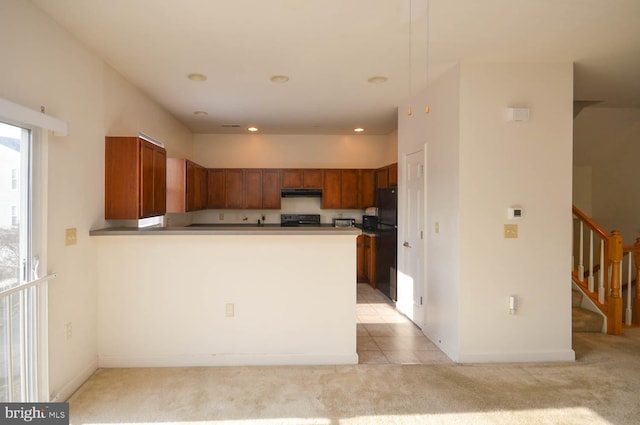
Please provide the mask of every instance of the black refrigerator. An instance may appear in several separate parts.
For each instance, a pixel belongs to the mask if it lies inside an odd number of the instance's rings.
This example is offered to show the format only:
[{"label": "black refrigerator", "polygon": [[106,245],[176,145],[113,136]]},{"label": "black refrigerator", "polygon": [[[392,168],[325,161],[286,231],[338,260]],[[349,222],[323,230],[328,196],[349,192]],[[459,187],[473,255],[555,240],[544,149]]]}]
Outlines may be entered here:
[{"label": "black refrigerator", "polygon": [[376,203],[378,210],[378,224],[376,232],[376,288],[393,301],[397,301],[397,187],[383,188],[377,190]]}]

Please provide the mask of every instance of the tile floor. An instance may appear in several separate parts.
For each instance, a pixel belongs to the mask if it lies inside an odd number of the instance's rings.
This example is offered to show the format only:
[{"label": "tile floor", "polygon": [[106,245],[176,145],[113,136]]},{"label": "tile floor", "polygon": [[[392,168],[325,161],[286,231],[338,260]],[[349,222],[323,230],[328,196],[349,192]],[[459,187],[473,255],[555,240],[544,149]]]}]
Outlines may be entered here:
[{"label": "tile floor", "polygon": [[358,284],[357,291],[357,350],[360,364],[437,364],[454,363],[429,340],[424,336],[419,328],[403,315],[397,311],[394,304],[381,293],[367,284]]}]

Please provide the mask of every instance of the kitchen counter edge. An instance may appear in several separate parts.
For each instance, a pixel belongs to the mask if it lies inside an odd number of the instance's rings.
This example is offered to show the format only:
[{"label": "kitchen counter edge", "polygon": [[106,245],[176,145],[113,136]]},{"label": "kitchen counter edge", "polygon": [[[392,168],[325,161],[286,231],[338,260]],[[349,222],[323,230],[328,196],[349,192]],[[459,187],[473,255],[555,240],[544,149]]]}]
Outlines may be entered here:
[{"label": "kitchen counter edge", "polygon": [[176,227],[158,227],[140,228],[118,227],[98,229],[89,231],[90,236],[121,236],[144,235],[359,235],[363,232],[359,228],[349,227],[284,227],[233,225],[220,225],[216,226]]}]

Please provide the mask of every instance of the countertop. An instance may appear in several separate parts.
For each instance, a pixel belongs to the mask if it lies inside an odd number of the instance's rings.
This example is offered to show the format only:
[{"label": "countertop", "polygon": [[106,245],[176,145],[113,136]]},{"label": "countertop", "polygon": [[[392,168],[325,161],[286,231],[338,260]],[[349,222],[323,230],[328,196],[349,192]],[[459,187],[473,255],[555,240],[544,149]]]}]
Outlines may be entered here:
[{"label": "countertop", "polygon": [[138,235],[335,235],[339,234],[350,235],[359,235],[364,232],[356,227],[335,227],[331,224],[323,224],[319,226],[282,226],[279,224],[215,224],[197,223],[189,226],[181,227],[156,227],[156,226],[144,228],[122,227],[117,227],[98,229],[89,231],[91,236],[115,236]]}]

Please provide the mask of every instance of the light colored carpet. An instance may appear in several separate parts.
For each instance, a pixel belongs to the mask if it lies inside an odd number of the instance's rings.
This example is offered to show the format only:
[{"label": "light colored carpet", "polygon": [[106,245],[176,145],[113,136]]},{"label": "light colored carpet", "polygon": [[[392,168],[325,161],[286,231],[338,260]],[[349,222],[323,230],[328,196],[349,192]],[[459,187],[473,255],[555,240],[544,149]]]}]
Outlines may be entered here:
[{"label": "light colored carpet", "polygon": [[269,424],[376,425],[400,424],[577,424],[640,424],[640,329],[626,329],[623,338],[597,334],[574,334],[574,346],[578,359],[575,363],[547,364],[469,365],[374,365],[307,367],[237,367],[215,368],[101,369],[70,399],[70,418],[73,425],[129,423],[134,424]]}]

